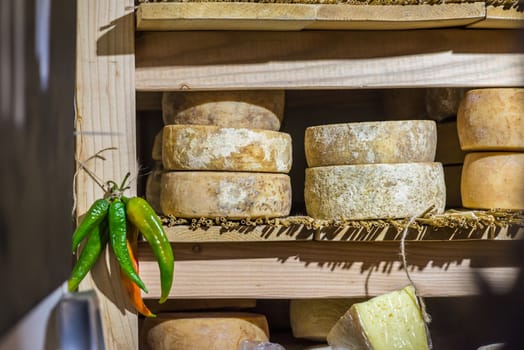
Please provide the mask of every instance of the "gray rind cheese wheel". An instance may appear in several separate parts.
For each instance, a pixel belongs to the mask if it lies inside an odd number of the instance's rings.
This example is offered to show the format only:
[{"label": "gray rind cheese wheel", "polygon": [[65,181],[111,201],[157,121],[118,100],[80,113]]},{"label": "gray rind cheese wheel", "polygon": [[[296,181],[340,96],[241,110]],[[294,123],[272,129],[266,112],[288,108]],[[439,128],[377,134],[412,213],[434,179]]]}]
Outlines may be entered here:
[{"label": "gray rind cheese wheel", "polygon": [[283,119],[285,99],[285,93],[281,90],[262,90],[260,91],[215,91],[193,92],[167,92],[163,94],[162,102],[163,120],[166,125],[177,124],[213,125],[224,127],[230,127],[251,128],[271,130],[279,130]]},{"label": "gray rind cheese wheel", "polygon": [[404,218],[422,214],[432,206],[436,213],[442,213],[445,207],[446,193],[442,163],[404,163],[402,164],[375,164],[320,167],[306,169],[304,198],[308,215],[318,219],[336,220],[345,219],[350,220]]},{"label": "gray rind cheese wheel", "polygon": [[160,130],[155,136],[153,145],[152,150],[152,159],[155,161],[162,161],[162,138],[163,130]]},{"label": "gray rind cheese wheel", "polygon": [[265,172],[286,173],[290,170],[292,162],[292,143],[290,135],[280,132],[256,129],[238,128],[225,128],[213,126],[179,125],[169,125],[164,127],[163,136],[163,147],[162,154],[164,169],[169,170],[205,170]]},{"label": "gray rind cheese wheel", "polygon": [[480,152],[467,154],[464,161],[461,178],[461,194],[463,207],[475,209],[505,209],[520,210],[524,209],[524,153],[500,152]]},{"label": "gray rind cheese wheel", "polygon": [[265,316],[257,314],[245,313],[220,313],[183,313],[159,314],[157,318],[145,318],[141,331],[141,348],[149,350],[169,350],[173,349],[182,350],[209,349],[237,349],[242,340],[261,341],[269,341],[269,329]]},{"label": "gray rind cheese wheel", "polygon": [[461,102],[457,117],[457,127],[461,148],[468,151],[524,151],[524,89],[514,88],[497,88],[495,89],[480,89],[468,91]]},{"label": "gray rind cheese wheel", "polygon": [[241,172],[221,172],[191,171],[181,172],[165,172],[162,177],[160,201],[163,214],[182,218],[221,217],[232,219],[278,217],[288,216],[291,209],[291,185],[289,176],[284,174],[255,173]]},{"label": "gray rind cheese wheel", "polygon": [[442,121],[450,118],[454,118],[457,114],[458,108],[466,90],[463,88],[451,88],[430,88],[426,89],[425,99],[427,115],[431,120]]},{"label": "gray rind cheese wheel", "polygon": [[160,200],[161,178],[164,171],[161,163],[157,162],[151,172],[148,176],[146,181],[146,185],[145,194],[146,199],[151,206],[157,213],[161,213]]},{"label": "gray rind cheese wheel", "polygon": [[434,161],[437,140],[436,123],[430,120],[412,120],[408,121],[397,121],[365,122],[316,126],[307,128],[305,135],[305,151],[307,163],[309,167],[336,165],[387,163],[430,162]]}]

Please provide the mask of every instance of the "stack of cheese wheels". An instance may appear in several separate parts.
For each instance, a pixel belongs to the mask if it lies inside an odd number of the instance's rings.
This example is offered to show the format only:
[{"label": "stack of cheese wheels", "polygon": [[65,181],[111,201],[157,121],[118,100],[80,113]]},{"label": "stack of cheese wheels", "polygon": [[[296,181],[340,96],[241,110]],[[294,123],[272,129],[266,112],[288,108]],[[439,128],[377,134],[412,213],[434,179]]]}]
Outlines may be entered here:
[{"label": "stack of cheese wheels", "polygon": [[316,219],[339,220],[343,219],[352,220],[403,218],[419,215],[431,208],[437,212],[443,212],[445,205],[445,186],[442,165],[434,162],[436,146],[436,122],[429,120],[369,122],[326,125],[307,128],[305,135],[305,150],[308,167],[306,171],[304,196],[308,215]]},{"label": "stack of cheese wheels", "polygon": [[164,172],[161,179],[160,206],[163,214],[182,218],[223,217],[230,219],[283,217],[289,215],[291,207],[291,183],[288,175],[292,162],[292,151],[291,138],[287,133],[278,132],[283,115],[284,91],[248,91],[234,92],[223,91],[219,92],[183,92],[166,94],[163,98],[163,112],[164,122],[170,125],[164,125],[162,139],[162,161]]},{"label": "stack of cheese wheels", "polygon": [[461,149],[470,153],[465,156],[461,179],[461,187],[462,203],[464,207],[475,209],[509,209],[520,210],[524,209],[524,88],[490,88],[472,90],[468,91],[461,102],[457,117],[457,128]]},{"label": "stack of cheese wheels", "polygon": [[260,314],[237,312],[216,312],[214,313],[176,313],[160,314],[155,318],[148,318],[144,320],[140,331],[141,349],[154,350],[168,350],[172,349],[183,350],[190,350],[237,349],[244,340],[257,341],[269,341],[269,329],[266,317]]}]

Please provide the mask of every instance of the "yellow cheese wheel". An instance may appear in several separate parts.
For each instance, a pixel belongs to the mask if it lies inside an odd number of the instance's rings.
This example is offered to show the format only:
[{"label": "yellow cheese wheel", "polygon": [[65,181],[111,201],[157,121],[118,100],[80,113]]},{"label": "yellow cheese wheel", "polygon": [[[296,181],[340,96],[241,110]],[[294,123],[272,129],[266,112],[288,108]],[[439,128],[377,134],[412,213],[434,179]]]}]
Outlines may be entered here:
[{"label": "yellow cheese wheel", "polygon": [[187,125],[169,125],[164,127],[163,136],[163,147],[162,156],[164,168],[168,170],[204,170],[237,171],[270,172],[286,173],[290,171],[292,160],[292,153],[291,138],[288,134],[280,132],[256,129],[238,128],[225,128],[213,126]]},{"label": "yellow cheese wheel", "polygon": [[153,145],[152,150],[152,159],[155,161],[162,161],[162,130],[160,130],[155,136]]},{"label": "yellow cheese wheel", "polygon": [[481,89],[468,91],[462,101],[457,116],[457,125],[460,143],[463,150],[474,151],[524,151],[524,89],[516,88],[498,88],[494,89]]},{"label": "yellow cheese wheel", "polygon": [[306,169],[305,186],[304,194],[307,213],[311,217],[321,219],[346,219],[350,220],[373,219],[402,218],[419,215],[433,206],[436,212],[442,213],[445,207],[445,186],[443,168],[440,163],[403,163],[401,164],[375,164],[320,167]]},{"label": "yellow cheese wheel", "polygon": [[226,217],[231,219],[277,217],[288,216],[291,208],[291,185],[289,176],[284,174],[255,173],[241,172],[174,171],[164,173],[162,177],[160,198],[162,212],[166,215],[185,218],[216,217]]},{"label": "yellow cheese wheel", "polygon": [[283,118],[285,98],[285,91],[277,91],[266,90],[262,91],[215,91],[193,92],[167,92],[163,94],[162,102],[163,118],[165,124],[181,124],[214,125],[224,127],[254,128],[272,130],[279,130]]},{"label": "yellow cheese wheel", "polygon": [[357,300],[353,299],[341,299],[323,298],[321,299],[298,299],[290,301],[290,323],[293,335],[296,338],[308,339],[318,341],[325,341],[328,333],[338,320],[350,307]]},{"label": "yellow cheese wheel", "polygon": [[357,123],[322,125],[307,128],[305,134],[305,151],[307,163],[309,167],[337,165],[384,163],[434,162],[437,138],[435,122],[430,120],[411,120],[405,121],[361,122]]},{"label": "yellow cheese wheel", "polygon": [[482,209],[524,209],[524,153],[502,152],[481,152],[477,153],[471,153],[466,156],[463,167],[461,179],[461,189],[462,203],[465,208]]},{"label": "yellow cheese wheel", "polygon": [[264,315],[245,313],[171,313],[169,314],[160,314],[155,318],[145,319],[141,329],[141,348],[149,350],[223,350],[227,349],[236,350],[243,340],[262,341],[269,341],[269,331],[267,321]]},{"label": "yellow cheese wheel", "polygon": [[163,172],[163,168],[160,162],[156,164],[147,178],[146,183],[145,195],[146,199],[151,206],[157,213],[161,213],[160,200],[161,177]]}]

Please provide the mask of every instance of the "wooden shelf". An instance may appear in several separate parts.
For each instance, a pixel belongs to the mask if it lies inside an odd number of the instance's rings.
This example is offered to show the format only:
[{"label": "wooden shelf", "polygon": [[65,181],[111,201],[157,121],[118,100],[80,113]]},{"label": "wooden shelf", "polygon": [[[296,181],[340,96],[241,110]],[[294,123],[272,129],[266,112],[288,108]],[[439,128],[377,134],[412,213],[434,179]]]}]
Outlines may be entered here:
[{"label": "wooden shelf", "polygon": [[137,31],[200,30],[247,30],[292,31],[308,29],[321,30],[379,30],[435,28],[465,26],[486,18],[486,8],[483,2],[455,4],[427,5],[378,5],[314,4],[264,3],[234,2],[191,2],[187,3],[177,2],[162,3],[141,3],[137,10]]},{"label": "wooden shelf", "polygon": [[[249,298],[260,299],[283,298],[360,297],[382,294],[402,287],[409,283],[401,264],[399,242],[329,242],[307,241],[306,242],[176,243],[172,244],[175,257],[175,277],[170,297],[183,299],[216,298]],[[476,294],[475,273],[485,277],[497,291],[503,291],[510,287],[519,270],[512,254],[512,241],[471,241],[423,242],[408,242],[406,248],[410,274],[422,296],[463,296]],[[158,299],[160,294],[160,282],[157,263],[147,243],[140,243],[139,252],[141,277],[149,289],[149,294],[143,294],[144,298]]]},{"label": "wooden shelf", "polygon": [[509,36],[506,30],[444,29],[396,31],[355,31],[237,32],[233,31],[145,32],[136,38],[136,90],[143,91],[261,89],[335,89],[421,87],[462,87],[521,86],[524,73],[524,48],[516,32]]},{"label": "wooden shelf", "polygon": [[501,7],[494,7],[490,6],[486,8],[486,17],[484,20],[476,22],[468,26],[470,28],[486,28],[491,29],[495,28],[510,29],[520,29],[524,28],[524,11],[515,9],[516,8],[505,9]]}]

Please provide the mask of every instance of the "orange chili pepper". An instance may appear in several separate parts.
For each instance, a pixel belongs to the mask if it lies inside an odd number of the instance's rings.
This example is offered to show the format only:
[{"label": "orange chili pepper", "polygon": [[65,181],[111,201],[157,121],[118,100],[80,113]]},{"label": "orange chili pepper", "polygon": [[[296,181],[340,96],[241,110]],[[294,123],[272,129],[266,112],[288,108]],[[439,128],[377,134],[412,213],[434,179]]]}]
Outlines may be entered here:
[{"label": "orange chili pepper", "polygon": [[[147,317],[156,317],[156,315],[151,312],[145,304],[141,296],[141,292],[139,287],[125,274],[121,272],[121,281],[127,293],[130,302],[136,310],[138,312],[143,315]],[[138,232],[135,227],[128,223],[128,229],[129,227],[127,242],[127,247],[132,262],[137,273],[139,272],[139,268],[137,259],[135,258],[137,250],[137,240]]]}]

